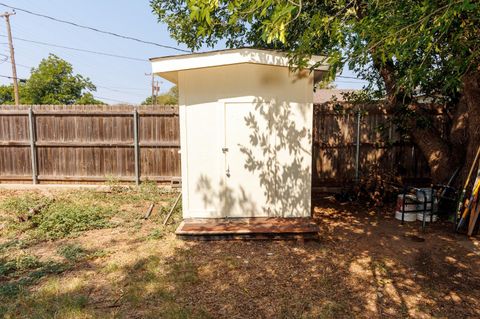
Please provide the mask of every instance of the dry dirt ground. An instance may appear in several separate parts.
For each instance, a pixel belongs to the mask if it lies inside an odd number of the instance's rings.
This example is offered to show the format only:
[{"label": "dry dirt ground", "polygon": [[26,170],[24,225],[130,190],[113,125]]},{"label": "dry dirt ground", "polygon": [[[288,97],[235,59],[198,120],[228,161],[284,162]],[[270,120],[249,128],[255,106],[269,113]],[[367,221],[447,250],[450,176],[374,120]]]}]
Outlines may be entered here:
[{"label": "dry dirt ground", "polygon": [[[147,222],[140,219],[148,206],[148,199],[121,209],[131,213],[116,216],[116,227],[91,230],[54,240],[34,241],[30,244],[12,246],[6,245],[12,238],[1,238],[0,243],[4,247],[0,254],[3,264],[19,255],[29,256],[67,266],[57,271],[48,272],[37,280],[26,283],[20,290],[9,294],[9,289],[4,289],[0,301],[0,314],[7,318],[364,318],[480,318],[480,247],[477,241],[467,239],[461,235],[452,235],[449,224],[435,223],[422,234],[417,223],[401,226],[387,209],[371,209],[358,205],[342,205],[331,199],[322,199],[315,202],[315,219],[320,227],[319,240],[306,242],[292,241],[238,241],[186,242],[176,239],[172,232],[175,225],[161,228],[162,211],[155,211]],[[67,260],[60,252],[62,247],[82,247],[83,257]],[[0,277],[0,285],[6,287],[26,276],[26,271]],[[168,204],[173,200],[172,195],[161,195]],[[18,192],[9,192],[2,197],[21,196]],[[178,213],[173,222],[180,221]]]}]

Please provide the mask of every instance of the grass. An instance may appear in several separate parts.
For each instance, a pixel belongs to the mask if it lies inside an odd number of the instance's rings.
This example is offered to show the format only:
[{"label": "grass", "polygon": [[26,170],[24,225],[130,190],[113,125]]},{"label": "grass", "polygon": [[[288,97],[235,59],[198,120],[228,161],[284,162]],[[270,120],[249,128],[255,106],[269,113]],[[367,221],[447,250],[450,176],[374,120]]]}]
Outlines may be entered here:
[{"label": "grass", "polygon": [[104,207],[100,205],[87,205],[66,200],[61,202],[52,204],[40,214],[34,216],[32,223],[46,239],[56,239],[65,237],[73,234],[74,235],[88,230],[106,228],[112,226],[109,222],[109,218],[116,214],[115,210],[109,207]]},{"label": "grass", "polygon": [[[115,185],[108,191],[53,191],[47,196],[34,192],[0,192],[0,318],[190,318],[261,317],[270,318],[433,317],[480,317],[480,305],[475,288],[480,283],[478,258],[434,228],[423,236],[428,239],[420,244],[404,238],[405,229],[392,219],[378,220],[383,226],[371,226],[371,215],[360,215],[355,223],[342,223],[352,214],[345,214],[349,205],[337,208],[338,218],[330,219],[329,215],[320,221],[322,241],[318,242],[262,241],[238,241],[184,242],[175,238],[173,231],[181,217],[181,206],[176,209],[168,226],[164,227],[162,223],[175,198],[175,193],[147,184],[141,187],[122,187]],[[55,198],[44,210],[27,220],[21,221],[18,217],[33,206]],[[151,202],[156,204],[150,219],[142,219]],[[361,233],[352,231],[351,227],[364,227],[367,231]]]},{"label": "grass", "polygon": [[88,255],[88,253],[84,248],[77,244],[66,244],[68,245],[61,246],[57,251],[58,254],[66,259],[71,262],[76,262],[84,258]]},{"label": "grass", "polygon": [[[0,243],[0,252],[13,244],[13,240],[17,240],[20,234],[23,242],[43,240],[55,240],[67,237],[74,237],[86,231],[90,230],[116,227],[120,224],[141,228],[143,221],[143,212],[150,203],[156,203],[157,211],[149,218],[155,221],[159,221],[166,215],[168,208],[173,202],[172,191],[157,187],[155,183],[147,182],[138,187],[126,187],[112,184],[110,192],[104,192],[89,190],[83,190],[72,192],[59,192],[55,194],[55,199],[33,192],[24,192],[15,196],[9,196],[0,201],[0,225],[3,224],[0,234],[12,239],[12,243]],[[44,205],[39,213],[27,217],[27,212],[32,208]],[[161,230],[156,233],[152,233],[152,238],[161,238]],[[172,223],[176,223],[175,217],[182,208],[177,206]]]},{"label": "grass", "polygon": [[13,259],[5,259],[0,260],[0,278],[4,279],[0,288],[0,301],[4,303],[16,297],[20,293],[30,286],[35,284],[44,277],[49,275],[62,273],[64,271],[68,268],[65,264],[54,262],[55,261],[41,262],[35,255],[23,255]]},{"label": "grass", "polygon": [[[174,199],[174,192],[158,187],[153,183],[145,183],[138,187],[126,187],[112,184],[109,192],[92,190],[58,191],[48,196],[32,191],[0,194],[0,318],[81,318],[104,317],[94,308],[87,306],[93,301],[96,306],[95,297],[90,296],[93,283],[104,278],[109,281],[109,286],[121,288],[121,303],[133,307],[140,306],[145,299],[162,299],[162,311],[171,314],[170,318],[187,318],[190,312],[176,304],[174,296],[168,290],[168,281],[159,267],[162,263],[158,256],[149,252],[145,257],[142,250],[136,253],[128,252],[118,255],[122,248],[108,249],[117,245],[124,245],[132,237],[132,245],[143,242],[153,250],[159,241],[169,235],[180,218],[180,206],[173,215],[170,226],[164,227],[161,223]],[[143,219],[146,209],[151,203],[155,203],[154,212],[147,221]],[[106,299],[104,305],[100,303],[99,308],[104,307],[108,310],[114,300]],[[28,216],[29,209],[42,206],[40,211]],[[155,311],[144,311],[144,317],[155,317]],[[120,240],[112,233],[115,229],[124,237]],[[98,243],[109,237],[108,247]],[[98,263],[98,270],[92,273],[89,269]],[[36,252],[50,246],[40,257]],[[95,240],[95,234],[88,231],[102,231]],[[116,291],[112,291],[111,298],[115,298]]]}]

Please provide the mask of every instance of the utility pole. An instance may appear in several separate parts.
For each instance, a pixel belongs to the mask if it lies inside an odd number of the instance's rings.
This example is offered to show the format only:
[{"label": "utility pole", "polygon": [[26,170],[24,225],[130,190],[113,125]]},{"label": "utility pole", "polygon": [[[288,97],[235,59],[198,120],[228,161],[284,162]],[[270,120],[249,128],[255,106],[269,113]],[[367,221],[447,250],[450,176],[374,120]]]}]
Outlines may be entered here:
[{"label": "utility pole", "polygon": [[151,83],[151,87],[152,93],[151,91],[152,97],[151,101],[152,105],[155,105],[155,85],[154,74],[152,71],[151,76],[152,78]]},{"label": "utility pole", "polygon": [[154,93],[153,102],[155,106],[157,103],[157,97],[159,93],[160,89],[160,86],[158,81],[154,81],[153,84],[153,91]]},{"label": "utility pole", "polygon": [[146,76],[150,76],[151,74],[151,105],[156,105],[157,100],[157,96],[160,90],[159,82],[157,81],[155,81],[155,76],[153,72],[151,73],[145,73]]},{"label": "utility pole", "polygon": [[6,21],[7,27],[8,40],[9,40],[10,53],[12,69],[12,73],[14,90],[15,105],[18,106],[19,104],[19,94],[17,76],[15,59],[14,55],[14,51],[13,42],[10,23],[10,16],[17,14],[14,12],[12,13],[6,12],[4,14],[0,14],[0,17],[4,17]]}]

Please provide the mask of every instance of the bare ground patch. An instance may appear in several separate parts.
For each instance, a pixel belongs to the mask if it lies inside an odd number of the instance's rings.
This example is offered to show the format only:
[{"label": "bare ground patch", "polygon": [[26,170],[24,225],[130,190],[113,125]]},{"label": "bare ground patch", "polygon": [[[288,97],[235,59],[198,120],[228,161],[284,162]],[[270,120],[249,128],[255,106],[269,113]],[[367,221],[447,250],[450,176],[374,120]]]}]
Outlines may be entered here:
[{"label": "bare ground patch", "polygon": [[[393,318],[480,317],[480,260],[477,243],[451,233],[448,225],[440,223],[428,228],[425,234],[420,232],[417,224],[400,226],[388,212],[368,209],[362,206],[342,205],[326,200],[316,202],[315,218],[321,228],[319,241],[302,242],[292,241],[242,241],[182,242],[171,233],[175,225],[164,228],[160,225],[166,211],[160,207],[170,204],[175,196],[168,193],[139,193],[132,189],[132,193],[85,193],[83,199],[86,203],[98,201],[115,209],[112,227],[88,230],[63,238],[4,245],[17,239],[12,233],[2,232],[2,268],[9,261],[16,260],[0,277],[0,284],[4,287],[38,272],[35,278],[15,292],[3,292],[0,312],[7,318],[293,318]],[[141,219],[151,201],[160,203],[148,221]],[[0,201],[7,196],[22,196],[23,193],[0,194]],[[28,237],[29,230],[21,229],[19,237]],[[177,211],[173,224],[180,219]]]}]

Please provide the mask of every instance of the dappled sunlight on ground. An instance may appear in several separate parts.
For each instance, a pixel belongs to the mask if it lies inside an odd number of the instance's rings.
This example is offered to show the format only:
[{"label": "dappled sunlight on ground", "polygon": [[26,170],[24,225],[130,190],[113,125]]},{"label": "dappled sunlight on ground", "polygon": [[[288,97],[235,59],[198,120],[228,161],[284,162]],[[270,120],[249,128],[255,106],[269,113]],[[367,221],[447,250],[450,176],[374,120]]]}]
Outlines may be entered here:
[{"label": "dappled sunlight on ground", "polygon": [[[83,232],[81,236],[37,243],[16,253],[36,255],[40,260],[53,260],[67,263],[68,268],[60,272],[47,274],[8,302],[8,313],[13,318],[49,317],[64,318],[357,318],[425,318],[442,317],[471,318],[480,317],[480,259],[477,242],[451,233],[451,225],[439,223],[429,226],[423,234],[419,223],[401,225],[387,208],[379,210],[351,204],[342,205],[329,198],[314,202],[314,219],[320,227],[319,241],[229,241],[187,242],[177,239],[169,229],[158,231],[162,218],[120,225],[116,227]],[[75,244],[83,248],[85,256],[73,261],[67,261],[58,254],[59,248]]]}]

